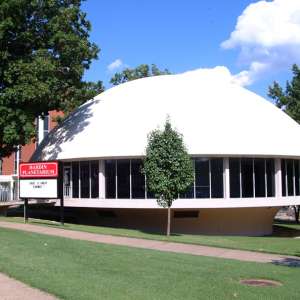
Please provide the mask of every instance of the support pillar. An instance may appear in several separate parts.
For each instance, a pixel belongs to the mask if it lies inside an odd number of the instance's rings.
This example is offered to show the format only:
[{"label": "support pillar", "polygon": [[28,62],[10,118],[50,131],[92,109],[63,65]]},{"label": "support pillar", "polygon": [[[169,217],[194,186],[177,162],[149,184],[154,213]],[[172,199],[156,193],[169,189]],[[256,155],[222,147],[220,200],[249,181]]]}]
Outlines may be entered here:
[{"label": "support pillar", "polygon": [[275,161],[275,197],[278,198],[282,197],[282,179],[281,164],[281,160],[280,158],[276,158]]},{"label": "support pillar", "polygon": [[223,163],[223,168],[224,186],[224,198],[229,199],[230,197],[230,181],[229,164],[229,158],[224,158]]},{"label": "support pillar", "polygon": [[105,187],[106,187],[105,182],[105,160],[99,160],[99,198],[101,199],[105,199],[106,192]]},{"label": "support pillar", "polygon": [[24,199],[24,223],[27,223],[28,221],[28,198]]}]

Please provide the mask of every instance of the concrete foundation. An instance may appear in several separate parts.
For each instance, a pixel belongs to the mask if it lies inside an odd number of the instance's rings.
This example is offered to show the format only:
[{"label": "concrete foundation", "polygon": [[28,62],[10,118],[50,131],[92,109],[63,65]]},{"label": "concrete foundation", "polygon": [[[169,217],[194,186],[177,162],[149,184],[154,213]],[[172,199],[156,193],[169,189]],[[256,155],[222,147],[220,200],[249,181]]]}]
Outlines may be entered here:
[{"label": "concrete foundation", "polygon": [[[171,231],[175,233],[200,234],[221,235],[240,235],[255,236],[270,235],[272,232],[272,226],[274,217],[279,209],[278,207],[271,207],[269,208],[232,208],[212,209],[172,210],[172,221]],[[143,231],[155,231],[164,232],[166,228],[167,214],[167,210],[161,209],[78,209],[76,215],[80,223],[139,229]]]}]

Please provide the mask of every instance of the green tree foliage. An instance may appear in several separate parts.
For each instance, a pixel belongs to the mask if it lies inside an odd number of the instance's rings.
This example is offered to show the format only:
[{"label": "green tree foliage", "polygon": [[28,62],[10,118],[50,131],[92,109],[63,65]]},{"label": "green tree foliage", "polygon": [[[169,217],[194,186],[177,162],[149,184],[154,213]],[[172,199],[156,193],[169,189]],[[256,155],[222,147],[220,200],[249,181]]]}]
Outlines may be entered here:
[{"label": "green tree foliage", "polygon": [[132,69],[128,68],[119,73],[117,73],[111,78],[110,83],[114,85],[115,86],[125,82],[141,78],[155,76],[162,75],[171,74],[168,69],[160,70],[159,69],[154,63],[150,66],[146,64],[142,64],[137,67]]},{"label": "green tree foliage", "polygon": [[193,166],[190,158],[184,145],[182,135],[172,128],[170,121],[167,119],[163,131],[158,129],[151,132],[148,137],[148,144],[146,150],[146,157],[144,161],[144,173],[146,174],[148,191],[149,190],[154,193],[157,199],[158,205],[168,209],[167,235],[170,235],[170,209],[173,201],[178,198],[179,194],[186,191],[190,187],[193,182]]},{"label": "green tree foliage", "polygon": [[288,80],[284,92],[283,88],[275,81],[272,86],[269,87],[269,91],[268,96],[272,98],[275,102],[276,106],[280,108],[284,111],[296,121],[300,124],[300,69],[295,63],[292,67],[293,77],[290,83]]},{"label": "green tree foliage", "polygon": [[[292,67],[293,77],[291,82],[287,81],[285,92],[281,86],[276,82],[273,83],[273,86],[270,86],[268,96],[275,100],[275,105],[284,111],[297,122],[300,124],[300,69],[295,63]],[[300,206],[294,206],[295,219],[298,224],[299,222]]]},{"label": "green tree foliage", "polygon": [[91,27],[80,7],[82,0],[0,0],[0,158],[9,155],[17,146],[26,144],[34,136],[35,128],[34,122],[37,116],[47,114],[49,110],[61,110],[67,113],[85,101],[103,90],[102,83],[83,82],[82,78],[85,70],[89,68],[92,60],[97,58],[99,50],[97,46],[89,41],[89,34]]}]

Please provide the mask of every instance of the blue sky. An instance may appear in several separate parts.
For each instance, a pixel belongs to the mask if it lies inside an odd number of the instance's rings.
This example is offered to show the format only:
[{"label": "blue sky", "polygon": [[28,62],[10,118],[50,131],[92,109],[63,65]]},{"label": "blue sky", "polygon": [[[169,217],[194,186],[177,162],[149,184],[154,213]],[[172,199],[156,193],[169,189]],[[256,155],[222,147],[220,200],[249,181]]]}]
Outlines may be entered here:
[{"label": "blue sky", "polygon": [[[98,61],[94,61],[84,77],[88,80],[102,80],[106,88],[110,87],[109,80],[115,72],[127,67],[134,67],[143,63],[155,63],[161,68],[168,68],[173,74],[199,68],[210,68],[220,65],[226,66],[234,76],[247,69],[252,72],[250,81],[247,71],[247,88],[265,97],[266,97],[268,87],[275,79],[285,86],[285,81],[291,77],[290,68],[292,63],[298,62],[298,56],[290,55],[290,60],[286,59],[279,64],[275,57],[283,57],[282,50],[289,42],[277,36],[277,32],[272,29],[274,24],[269,22],[260,26],[270,27],[264,37],[256,36],[261,30],[251,25],[261,23],[257,18],[267,19],[271,8],[267,5],[276,1],[279,6],[282,1],[290,2],[290,0],[258,1],[242,0],[217,0],[213,1],[199,0],[159,0],[144,1],[130,0],[125,1],[117,0],[111,1],[87,0],[82,7],[92,25],[91,40],[97,44],[101,49]],[[229,46],[222,47],[221,43],[229,39],[230,35],[235,29],[238,18],[249,5],[254,3],[258,4],[246,14],[243,29],[237,37],[229,42]],[[263,68],[263,72],[255,70],[255,75],[251,70],[257,61]],[[109,71],[108,66],[118,59],[120,66]],[[285,13],[289,14],[299,8],[293,6]],[[271,43],[264,42],[268,36],[274,37]],[[278,20],[275,12],[271,19]],[[265,11],[266,17],[257,15]],[[277,10],[277,14],[281,14],[280,6]],[[253,36],[253,40],[249,41],[249,36]],[[291,40],[296,40],[292,35]],[[253,52],[257,52],[254,56]]]}]

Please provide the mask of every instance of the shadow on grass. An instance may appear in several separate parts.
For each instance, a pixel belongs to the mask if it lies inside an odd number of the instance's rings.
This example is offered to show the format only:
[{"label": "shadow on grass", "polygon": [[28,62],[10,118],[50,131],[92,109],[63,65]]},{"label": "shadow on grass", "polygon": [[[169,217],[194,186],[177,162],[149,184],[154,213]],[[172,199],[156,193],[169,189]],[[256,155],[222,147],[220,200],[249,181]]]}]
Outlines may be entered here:
[{"label": "shadow on grass", "polygon": [[[76,228],[76,225],[89,226],[92,228],[96,228],[100,226],[96,225],[76,224],[74,223],[66,224],[63,226],[58,222],[60,221],[50,221],[34,220],[30,219],[30,224],[47,226],[49,227],[53,227],[63,229],[83,231],[82,230],[81,228]],[[143,234],[155,236],[165,237],[167,238],[166,234],[162,232],[153,230],[144,230],[136,228],[130,228],[118,226],[101,226],[101,227],[114,230],[131,230],[136,231]],[[169,237],[175,237],[182,236],[182,234],[175,233],[171,233]],[[94,233],[104,234],[108,234],[109,233],[95,232]],[[92,232],[94,231],[84,230],[84,232]],[[127,234],[125,233],[119,233],[123,236]],[[115,234],[113,231],[111,234]],[[135,237],[134,235],[131,237]]]},{"label": "shadow on grass", "polygon": [[[273,225],[273,232],[272,237],[292,237],[292,238],[296,237],[300,237],[300,229],[297,229],[284,226],[285,225],[287,225],[287,223],[282,223],[282,225],[279,225],[278,221],[277,224],[278,225]],[[295,225],[295,223],[290,223],[291,225]]]},{"label": "shadow on grass", "polygon": [[[282,266],[284,266],[296,268],[300,268],[300,257],[299,259],[295,258],[285,258],[278,260],[274,260],[273,259],[272,264]],[[300,253],[299,254],[300,256]]]}]

